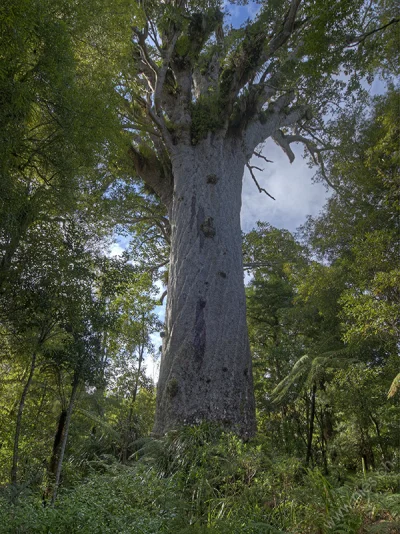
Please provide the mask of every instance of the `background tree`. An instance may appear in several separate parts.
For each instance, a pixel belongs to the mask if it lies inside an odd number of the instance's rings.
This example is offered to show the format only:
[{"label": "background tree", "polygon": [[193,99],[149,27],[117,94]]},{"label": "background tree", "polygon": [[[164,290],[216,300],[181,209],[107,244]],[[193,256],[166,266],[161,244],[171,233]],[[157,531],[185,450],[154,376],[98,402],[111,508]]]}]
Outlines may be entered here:
[{"label": "background tree", "polygon": [[[275,425],[280,419],[270,399],[275,399],[290,418],[297,417],[297,429],[292,421],[288,424],[290,449],[296,446],[295,432],[304,437],[297,444],[302,455],[307,442],[307,459],[321,463],[327,472],[329,464],[337,466],[342,462],[349,468],[363,462],[367,468],[375,463],[377,458],[390,458],[398,435],[384,420],[397,409],[385,400],[391,378],[396,376],[398,364],[398,335],[395,318],[398,314],[396,274],[398,250],[398,200],[397,196],[398,168],[396,145],[398,141],[396,121],[398,106],[398,91],[391,87],[387,95],[373,99],[370,116],[361,118],[358,107],[348,111],[331,126],[337,140],[337,148],[325,157],[325,166],[320,172],[320,179],[327,179],[335,188],[325,208],[317,218],[309,219],[302,231],[303,242],[316,260],[310,262],[304,249],[303,257],[292,254],[297,246],[292,237],[262,224],[244,238],[245,259],[254,272],[248,293],[248,315],[256,369],[260,368],[261,374],[256,373],[256,390],[261,420],[273,433],[275,443],[285,443],[284,434],[277,432]],[[284,376],[278,376],[273,363],[277,340],[286,348],[276,361],[285,368]],[[346,431],[346,421],[351,421],[351,430]],[[346,380],[352,387],[345,387]]]},{"label": "background tree", "polygon": [[[13,0],[2,6],[0,14],[2,27],[1,37],[2,61],[0,72],[1,115],[0,119],[3,125],[0,137],[0,185],[2,192],[0,203],[0,288],[6,281],[8,272],[22,240],[26,239],[30,227],[37,222],[60,220],[79,209],[82,217],[86,211],[86,219],[94,222],[102,196],[116,177],[111,173],[118,167],[106,164],[112,159],[117,162],[121,154],[120,149],[125,147],[116,110],[116,96],[112,78],[118,70],[118,31],[114,36],[114,62],[106,62],[107,50],[99,36],[99,23],[102,22],[102,39],[106,39],[115,20],[104,3],[88,4],[84,13],[81,5],[63,1],[47,2]],[[92,198],[88,210],[88,194]],[[103,54],[99,54],[96,49],[101,47]]]}]

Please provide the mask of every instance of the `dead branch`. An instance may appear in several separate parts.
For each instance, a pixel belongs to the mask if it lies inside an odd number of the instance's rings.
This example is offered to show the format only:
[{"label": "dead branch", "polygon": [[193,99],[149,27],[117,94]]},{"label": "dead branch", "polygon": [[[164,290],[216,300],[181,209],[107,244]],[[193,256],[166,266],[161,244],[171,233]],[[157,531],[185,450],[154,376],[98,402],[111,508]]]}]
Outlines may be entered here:
[{"label": "dead branch", "polygon": [[164,300],[167,295],[167,290],[165,290],[162,294],[160,298],[160,305],[163,305],[163,302]]},{"label": "dead branch", "polygon": [[375,33],[382,31],[393,24],[400,22],[400,18],[392,18],[388,23],[380,27],[360,35],[356,36],[347,36],[347,40],[346,38],[347,43],[344,47],[354,47],[360,44],[366,40],[367,38]]},{"label": "dead branch", "polygon": [[252,153],[259,158],[260,158],[267,162],[268,163],[273,163],[273,161],[268,159],[259,152],[255,151]]},{"label": "dead branch", "polygon": [[250,172],[251,176],[257,187],[260,193],[264,192],[267,196],[274,200],[276,200],[273,196],[266,191],[266,189],[262,188],[259,184],[254,174],[253,169],[254,168],[256,168],[247,163],[246,165]]}]

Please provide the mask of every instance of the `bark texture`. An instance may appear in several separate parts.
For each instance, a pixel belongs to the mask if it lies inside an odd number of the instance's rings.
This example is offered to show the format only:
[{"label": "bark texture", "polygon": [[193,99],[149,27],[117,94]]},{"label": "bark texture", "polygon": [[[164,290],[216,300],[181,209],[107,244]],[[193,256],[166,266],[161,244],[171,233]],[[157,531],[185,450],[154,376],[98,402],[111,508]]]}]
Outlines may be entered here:
[{"label": "bark texture", "polygon": [[60,443],[58,455],[57,466],[55,473],[55,477],[52,497],[51,504],[54,505],[57,498],[58,490],[60,483],[62,470],[62,466],[67,443],[70,424],[73,411],[78,391],[79,381],[79,375],[75,374],[72,386],[72,389],[68,407],[66,413],[64,425],[62,438]]},{"label": "bark texture", "polygon": [[238,140],[209,135],[207,139],[194,146],[182,146],[175,151],[172,163],[174,178],[173,202],[170,209],[171,233],[171,253],[164,347],[158,387],[155,433],[159,435],[182,424],[194,424],[204,420],[217,422],[245,437],[255,433],[254,404],[251,357],[247,333],[240,222],[242,179],[245,159]]},{"label": "bark texture", "polygon": [[32,355],[29,374],[27,381],[24,386],[18,408],[14,440],[12,465],[10,479],[12,484],[16,485],[17,483],[18,468],[19,454],[19,443],[22,423],[22,419],[26,398],[30,388],[36,367],[37,355],[36,350]]}]

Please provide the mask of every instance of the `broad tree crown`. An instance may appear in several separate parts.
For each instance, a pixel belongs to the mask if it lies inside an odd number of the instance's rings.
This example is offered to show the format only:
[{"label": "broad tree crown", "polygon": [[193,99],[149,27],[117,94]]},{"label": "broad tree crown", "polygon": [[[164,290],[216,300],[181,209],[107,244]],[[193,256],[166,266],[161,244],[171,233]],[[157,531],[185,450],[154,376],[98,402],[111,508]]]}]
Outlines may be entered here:
[{"label": "broad tree crown", "polygon": [[[381,58],[388,57],[384,50],[395,42],[394,28],[399,20],[395,4],[390,2],[355,0],[337,0],[328,3],[316,0],[260,0],[257,16],[238,28],[232,27],[229,11],[230,4],[246,4],[239,1],[138,0],[133,23],[133,49],[129,75],[123,76],[120,88],[123,99],[125,128],[134,133],[130,153],[136,172],[158,195],[167,208],[171,202],[173,178],[171,160],[176,146],[189,145],[195,146],[210,135],[241,137],[245,157],[249,160],[260,143],[271,137],[280,145],[292,161],[295,157],[290,145],[294,142],[303,142],[315,161],[319,161],[321,148],[321,120],[346,99],[359,98],[362,92],[362,81],[378,68],[384,73],[394,68]],[[387,33],[385,41],[380,34],[384,29]]]}]

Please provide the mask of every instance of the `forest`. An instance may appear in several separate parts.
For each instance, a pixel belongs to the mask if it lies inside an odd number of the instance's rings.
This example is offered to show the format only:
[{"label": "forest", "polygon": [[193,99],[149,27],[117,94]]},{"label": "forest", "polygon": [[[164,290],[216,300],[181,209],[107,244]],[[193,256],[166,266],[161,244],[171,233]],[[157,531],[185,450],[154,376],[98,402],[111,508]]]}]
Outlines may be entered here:
[{"label": "forest", "polygon": [[[400,530],[400,8],[396,0],[224,0],[6,0],[0,10],[0,534],[128,533],[397,534]],[[268,204],[275,201],[262,180],[261,167],[271,169],[266,140],[271,138],[295,168],[302,156],[327,193],[325,205],[293,232],[268,222]],[[244,233],[240,225],[242,178],[246,169],[266,204],[266,218]]]}]

